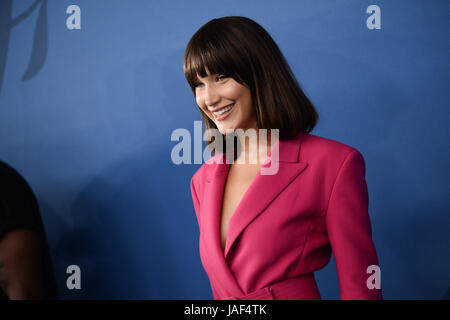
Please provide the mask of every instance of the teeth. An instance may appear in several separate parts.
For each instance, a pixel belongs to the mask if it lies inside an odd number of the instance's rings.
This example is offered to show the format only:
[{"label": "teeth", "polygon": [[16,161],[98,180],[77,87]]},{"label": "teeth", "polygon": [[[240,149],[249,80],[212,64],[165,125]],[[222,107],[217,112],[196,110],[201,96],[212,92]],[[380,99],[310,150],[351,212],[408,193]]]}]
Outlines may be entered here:
[{"label": "teeth", "polygon": [[230,110],[231,110],[234,105],[233,103],[232,105],[231,105],[220,110],[212,113],[215,114],[213,115],[219,116]]}]

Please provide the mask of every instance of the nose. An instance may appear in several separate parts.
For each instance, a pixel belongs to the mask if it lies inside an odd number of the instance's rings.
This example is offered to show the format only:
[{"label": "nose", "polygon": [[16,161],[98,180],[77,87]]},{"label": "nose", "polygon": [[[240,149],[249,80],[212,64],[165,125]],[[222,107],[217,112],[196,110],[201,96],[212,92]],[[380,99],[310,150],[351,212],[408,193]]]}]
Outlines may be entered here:
[{"label": "nose", "polygon": [[216,105],[220,100],[220,97],[216,89],[211,86],[207,85],[205,86],[204,95],[204,101],[207,107]]}]

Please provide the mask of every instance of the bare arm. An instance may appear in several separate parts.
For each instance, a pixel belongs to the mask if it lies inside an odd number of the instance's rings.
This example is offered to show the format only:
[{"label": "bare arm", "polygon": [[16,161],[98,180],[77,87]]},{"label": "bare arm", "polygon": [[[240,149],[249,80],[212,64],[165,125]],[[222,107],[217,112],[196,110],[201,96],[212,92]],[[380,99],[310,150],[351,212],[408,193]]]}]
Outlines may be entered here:
[{"label": "bare arm", "polygon": [[34,299],[40,299],[43,293],[41,276],[42,274],[42,266],[41,261],[42,253],[38,236],[33,230],[23,229],[14,229],[7,232],[0,240],[0,286],[6,294],[11,300]]}]

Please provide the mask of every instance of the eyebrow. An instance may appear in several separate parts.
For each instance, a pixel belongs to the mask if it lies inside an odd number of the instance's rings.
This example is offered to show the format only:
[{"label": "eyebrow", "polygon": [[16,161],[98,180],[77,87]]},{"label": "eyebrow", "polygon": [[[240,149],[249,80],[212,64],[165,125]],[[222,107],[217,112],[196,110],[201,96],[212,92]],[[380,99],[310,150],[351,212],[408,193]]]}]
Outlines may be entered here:
[{"label": "eyebrow", "polygon": [[[197,74],[196,80],[199,80],[204,79],[209,77],[210,76],[205,77],[199,77]],[[209,75],[211,76],[213,75]]]},{"label": "eyebrow", "polygon": [[[207,75],[206,77],[202,77],[204,78],[213,77],[211,76],[220,75],[226,75],[223,73],[214,73],[210,74],[209,76]],[[200,78],[198,74],[197,75],[197,79],[199,79]]]}]

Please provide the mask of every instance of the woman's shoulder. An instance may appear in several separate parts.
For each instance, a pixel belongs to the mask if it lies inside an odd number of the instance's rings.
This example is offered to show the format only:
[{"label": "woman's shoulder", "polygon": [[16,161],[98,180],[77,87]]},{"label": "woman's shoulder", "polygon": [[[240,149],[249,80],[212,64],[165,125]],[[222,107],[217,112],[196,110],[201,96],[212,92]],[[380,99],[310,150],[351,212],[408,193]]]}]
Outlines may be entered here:
[{"label": "woman's shoulder", "polygon": [[302,137],[300,154],[304,161],[313,160],[323,159],[329,161],[336,161],[338,162],[353,153],[356,154],[361,155],[360,151],[355,147],[345,143],[329,138],[327,138],[313,134],[308,133],[304,133]]},{"label": "woman's shoulder", "polygon": [[210,170],[213,170],[218,164],[223,163],[224,159],[224,158],[223,154],[218,154],[214,155],[203,163],[194,173],[191,179],[192,184],[194,180],[196,183],[200,183],[204,182],[208,179],[210,174]]}]

